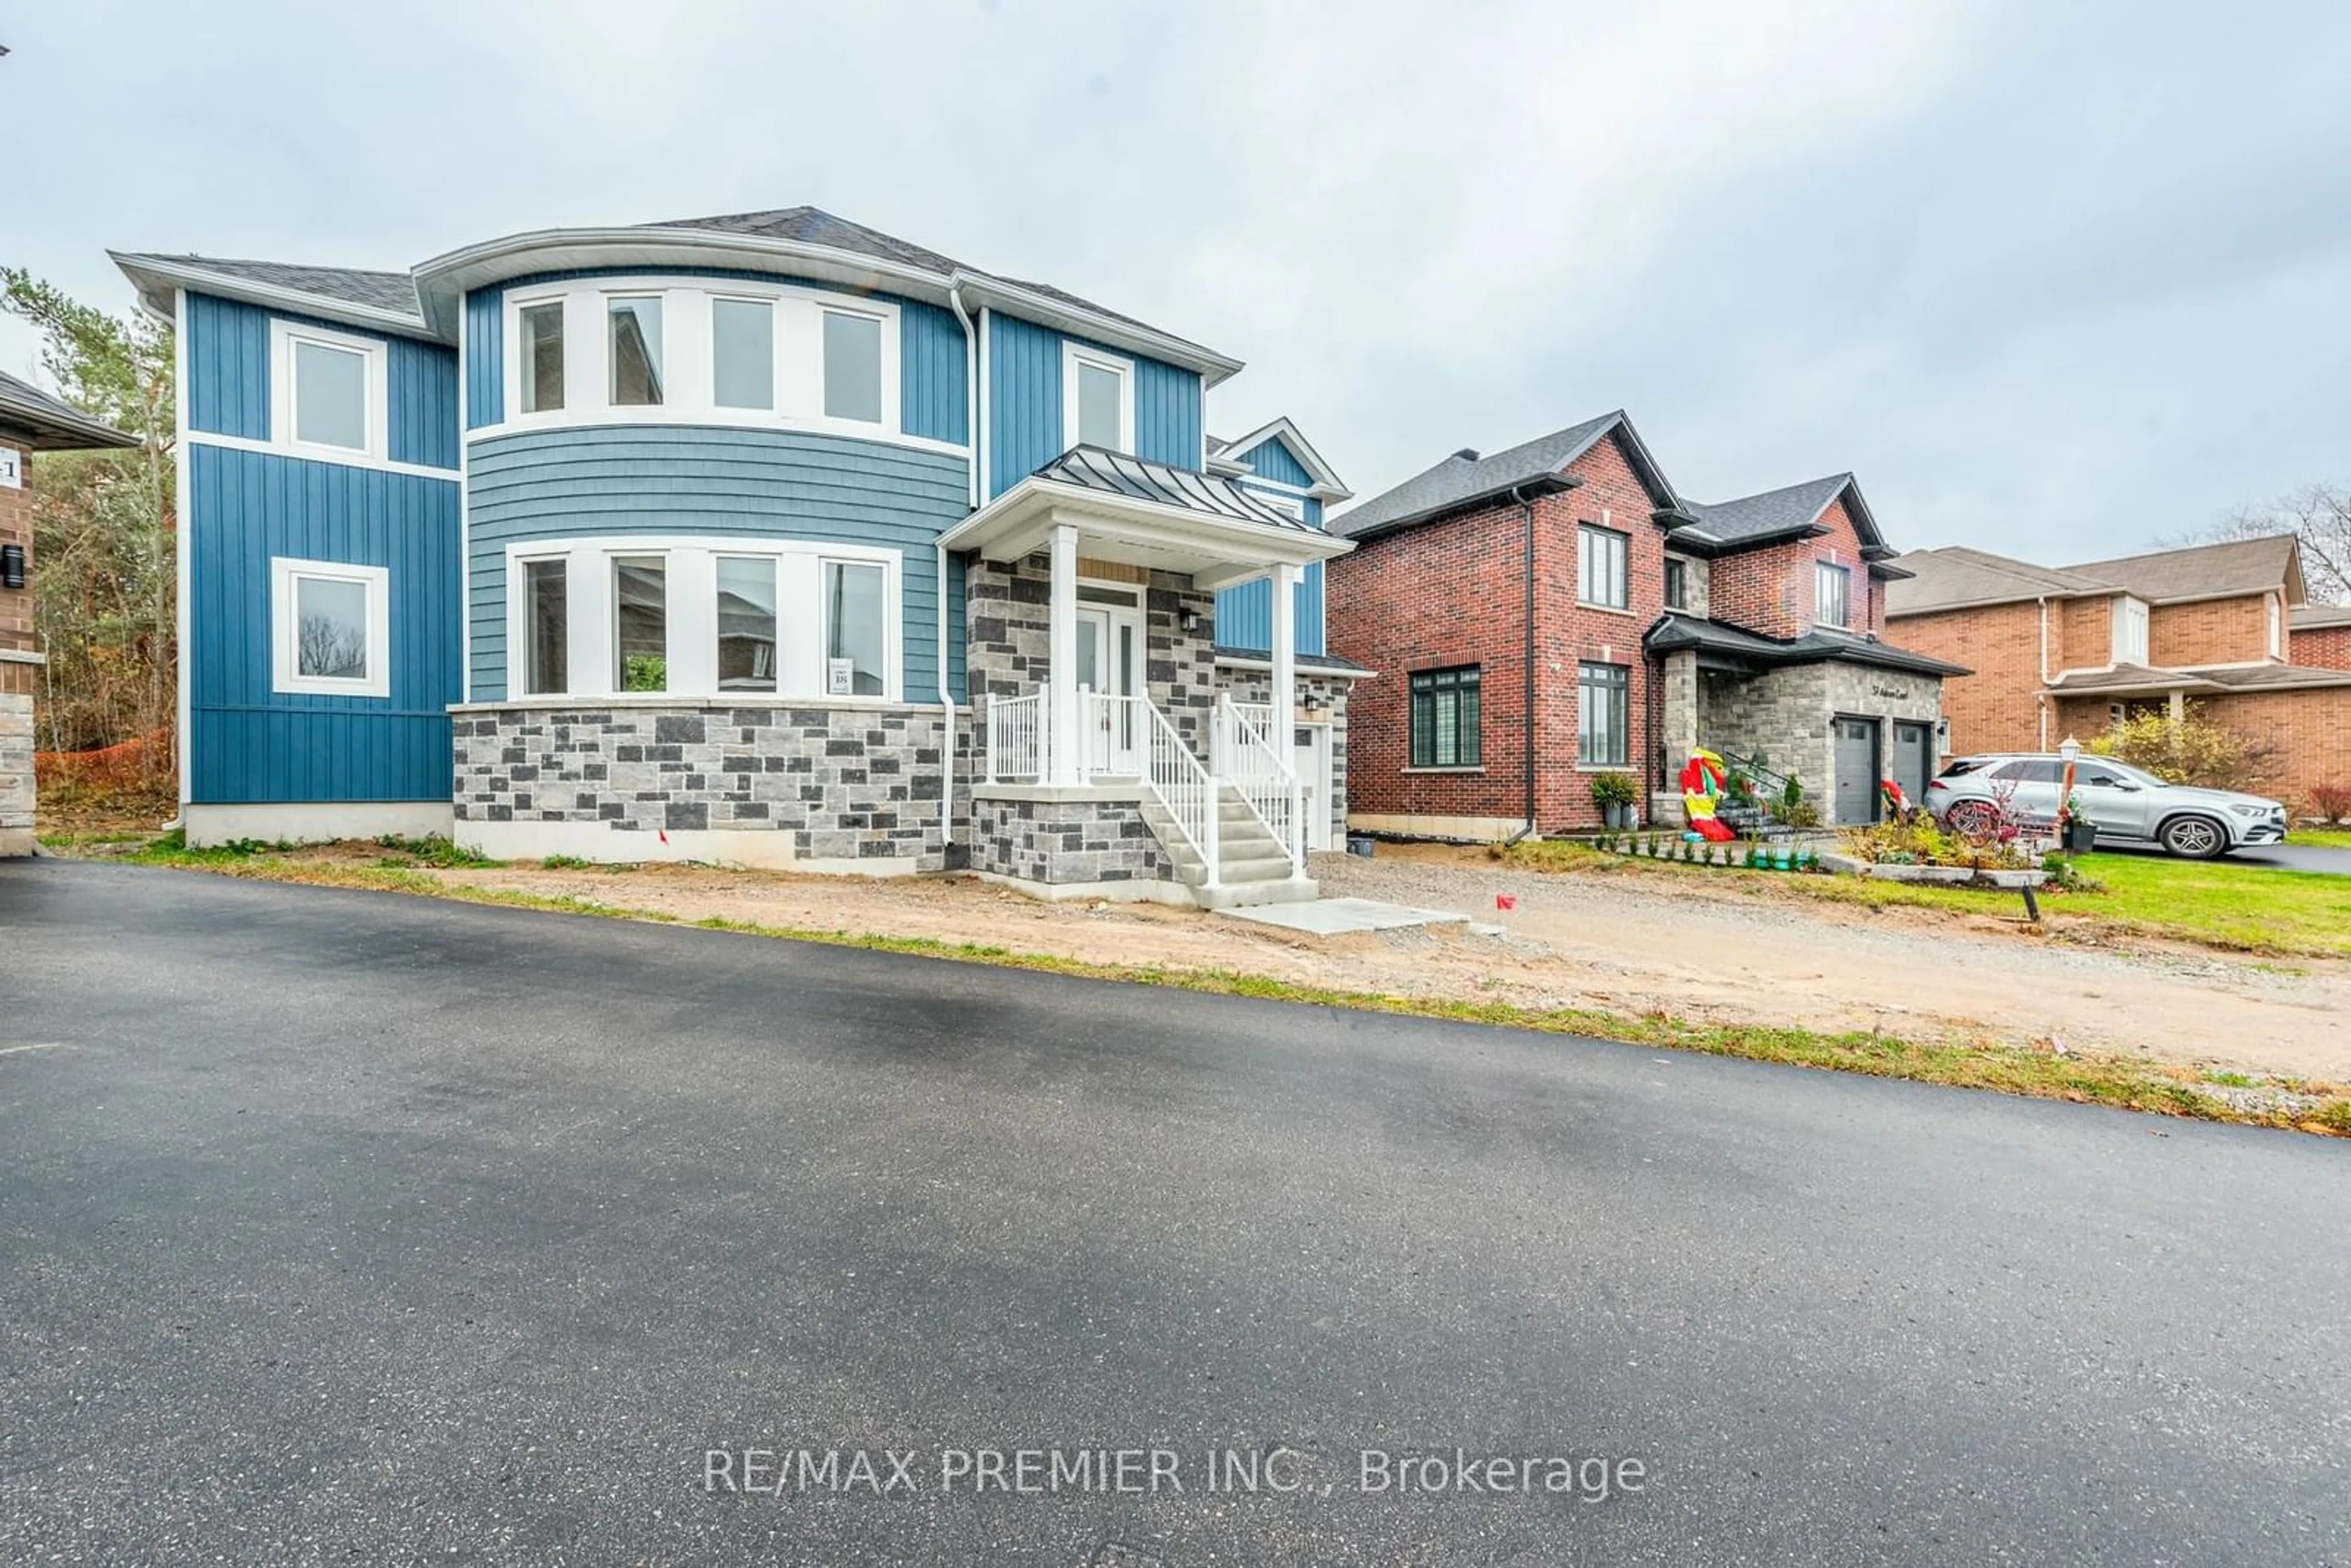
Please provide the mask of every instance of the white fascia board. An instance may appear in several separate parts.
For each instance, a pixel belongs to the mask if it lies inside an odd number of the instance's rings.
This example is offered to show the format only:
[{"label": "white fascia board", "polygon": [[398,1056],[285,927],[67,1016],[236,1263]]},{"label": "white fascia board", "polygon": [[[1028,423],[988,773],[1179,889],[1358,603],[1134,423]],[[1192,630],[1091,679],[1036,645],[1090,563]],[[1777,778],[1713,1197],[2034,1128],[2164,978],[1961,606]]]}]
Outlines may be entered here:
[{"label": "white fascia board", "polygon": [[1260,428],[1228,443],[1220,451],[1232,454],[1245,454],[1268,439],[1280,437],[1300,460],[1313,481],[1307,493],[1326,501],[1342,501],[1352,498],[1353,493],[1346,488],[1334,471],[1286,416],[1280,416]]},{"label": "white fascia board", "polygon": [[967,294],[1009,314],[1113,347],[1131,350],[1201,374],[1205,388],[1215,386],[1244,368],[1243,361],[1149,328],[1119,320],[1035,292],[984,274],[959,272],[953,281],[960,283]]},{"label": "white fascia board", "polygon": [[142,300],[169,298],[175,288],[232,299],[256,306],[412,338],[447,341],[454,339],[437,332],[416,316],[276,286],[258,280],[214,272],[200,266],[108,253],[138,290]]},{"label": "white fascia board", "polygon": [[1302,565],[1348,553],[1355,548],[1354,541],[1308,529],[1278,528],[1208,516],[1185,508],[1113,495],[1032,476],[943,535],[939,542],[951,550],[987,549],[1066,520],[1090,532],[1142,543],[1156,542],[1228,559],[1259,570],[1274,564]]}]

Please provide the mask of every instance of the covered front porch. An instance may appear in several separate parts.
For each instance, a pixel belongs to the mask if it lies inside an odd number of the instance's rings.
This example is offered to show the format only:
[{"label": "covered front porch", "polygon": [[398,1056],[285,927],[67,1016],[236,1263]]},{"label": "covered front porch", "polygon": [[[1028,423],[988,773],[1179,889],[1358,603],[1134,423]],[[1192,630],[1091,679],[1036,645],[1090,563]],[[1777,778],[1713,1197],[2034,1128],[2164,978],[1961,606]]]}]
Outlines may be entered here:
[{"label": "covered front porch", "polygon": [[[1292,591],[1306,565],[1350,548],[1219,479],[1082,447],[1058,460],[950,532],[942,542],[966,558],[967,662],[977,764],[971,845],[973,868],[1050,896],[1126,896],[1217,904],[1312,895],[1304,859],[1311,837],[1290,740],[1298,679]],[[1217,674],[1212,616],[1216,591],[1261,576],[1273,583],[1270,703],[1242,703]]]}]

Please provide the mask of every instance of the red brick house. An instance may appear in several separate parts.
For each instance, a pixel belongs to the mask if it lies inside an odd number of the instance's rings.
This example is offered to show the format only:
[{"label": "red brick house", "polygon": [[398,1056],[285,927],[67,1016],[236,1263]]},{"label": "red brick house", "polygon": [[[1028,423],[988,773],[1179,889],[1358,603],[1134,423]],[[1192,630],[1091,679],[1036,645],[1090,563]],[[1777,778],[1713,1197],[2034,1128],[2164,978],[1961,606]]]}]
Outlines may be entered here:
[{"label": "red brick house", "polygon": [[39,451],[135,445],[137,441],[14,376],[0,372],[0,857],[30,854],[35,841],[34,703],[38,670],[45,658],[36,646],[32,589],[33,506],[29,482],[31,454]]},{"label": "red brick house", "polygon": [[1961,666],[1888,646],[1882,639],[1886,581],[1899,571],[1853,476],[1844,474],[1716,505],[1680,497],[1621,410],[1488,457],[1466,450],[1338,517],[1330,527],[1358,547],[1326,568],[1331,641],[1377,673],[1358,682],[1351,697],[1350,824],[1361,831],[1476,840],[1598,825],[1593,775],[1631,772],[1656,818],[1680,820],[1672,780],[1693,744],[1755,758],[1799,778],[1834,821],[1868,820],[1877,812],[1876,779],[1888,770],[1921,789],[1935,755],[1942,679]]},{"label": "red brick house", "polygon": [[1907,575],[1894,586],[1889,611],[1899,636],[1924,650],[1968,658],[1972,673],[1950,684],[1949,747],[1966,752],[2053,749],[2068,734],[2085,741],[2133,714],[2152,710],[2181,713],[2191,701],[2211,720],[2274,752],[2277,766],[2262,788],[2296,804],[2318,783],[2340,782],[2351,743],[2351,609],[2306,604],[2296,538],[2283,534],[2052,568],[1962,547],[1917,551],[1899,559]]}]

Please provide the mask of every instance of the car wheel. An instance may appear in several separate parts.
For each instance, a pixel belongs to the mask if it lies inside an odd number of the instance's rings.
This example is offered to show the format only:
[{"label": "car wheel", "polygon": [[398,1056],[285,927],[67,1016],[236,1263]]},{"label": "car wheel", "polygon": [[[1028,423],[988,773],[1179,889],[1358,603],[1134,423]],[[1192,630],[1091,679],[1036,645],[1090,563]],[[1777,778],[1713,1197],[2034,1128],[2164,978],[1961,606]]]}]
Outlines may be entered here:
[{"label": "car wheel", "polygon": [[2220,824],[2203,817],[2187,816],[2173,819],[2164,824],[2159,834],[2159,841],[2168,853],[2183,858],[2210,859],[2222,854],[2229,847],[2227,834]]},{"label": "car wheel", "polygon": [[1999,823],[1999,811],[1991,803],[1979,800],[1966,800],[1955,804],[1949,809],[1945,818],[1948,828],[1963,838],[1973,839],[1987,837],[1996,831]]}]

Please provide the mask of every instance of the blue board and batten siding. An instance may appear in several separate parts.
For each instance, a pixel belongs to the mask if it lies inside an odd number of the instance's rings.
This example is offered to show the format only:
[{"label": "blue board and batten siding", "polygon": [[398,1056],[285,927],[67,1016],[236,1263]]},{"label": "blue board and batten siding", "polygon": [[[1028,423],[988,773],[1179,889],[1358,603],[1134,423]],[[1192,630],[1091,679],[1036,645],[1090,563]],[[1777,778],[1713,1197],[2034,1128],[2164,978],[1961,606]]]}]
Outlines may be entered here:
[{"label": "blue board and batten siding", "polygon": [[459,466],[455,353],[442,345],[389,335],[366,333],[350,327],[193,293],[186,298],[189,379],[189,429],[260,442],[271,440],[270,321],[276,319],[386,344],[388,402],[388,456],[395,462],[455,470]]},{"label": "blue board and batten siding", "polygon": [[[258,442],[271,441],[271,311],[193,293],[185,297],[181,348],[188,367],[188,493],[180,503],[188,574],[187,644],[189,796],[197,805],[447,800],[453,777],[447,705],[461,698],[462,602],[456,356],[445,347],[278,312],[278,318],[386,344],[389,456],[395,462],[452,470],[447,478],[207,444],[207,434]],[[386,568],[391,695],[386,699],[280,694],[275,690],[272,560],[277,557]]]},{"label": "blue board and batten siding", "polygon": [[[883,443],[823,434],[694,425],[560,428],[478,439],[471,448],[469,471],[473,700],[501,701],[507,694],[506,551],[509,546],[544,539],[639,534],[702,535],[849,542],[901,550],[904,699],[912,702],[937,701],[937,537],[968,511],[966,465],[961,457]],[[951,643],[950,685],[962,679]]]},{"label": "blue board and batten siding", "polygon": [[[963,327],[949,309],[885,293],[870,294],[780,274],[711,269],[659,269],[657,277],[745,280],[809,287],[850,298],[867,298],[896,307],[900,322],[901,428],[905,434],[958,444],[966,443],[968,397],[967,347]],[[466,399],[465,429],[479,429],[504,423],[505,290],[544,283],[616,276],[643,277],[646,271],[598,269],[542,274],[467,294],[463,316],[465,348]]]},{"label": "blue board and batten siding", "polygon": [[[1072,443],[1064,431],[1063,356],[1065,341],[1099,349],[1096,345],[1024,320],[990,312],[988,319],[989,500],[999,496],[1065,452]],[[1115,350],[1101,350],[1134,363],[1134,455],[1196,472],[1201,465],[1203,441],[1201,378],[1193,371]]]},{"label": "blue board and batten siding", "polygon": [[[190,799],[201,804],[446,800],[453,779],[448,705],[460,692],[459,511],[455,484],[410,474],[193,444],[188,453],[189,647]],[[388,698],[287,695],[274,691],[273,557],[387,568],[390,694]]]},{"label": "blue board and batten siding", "polygon": [[[1215,639],[1219,646],[1268,653],[1271,646],[1271,585],[1269,580],[1259,580],[1219,591],[1216,599]],[[1317,656],[1325,653],[1323,565],[1318,561],[1306,567],[1294,591],[1295,653]],[[1313,478],[1277,435],[1243,453],[1228,455],[1250,467],[1256,476],[1301,488],[1313,484]],[[1323,524],[1323,504],[1319,498],[1296,497],[1286,491],[1276,491],[1289,499],[1301,501],[1305,520],[1319,529]],[[1244,488],[1251,487],[1249,478],[1238,481]]]}]

